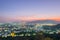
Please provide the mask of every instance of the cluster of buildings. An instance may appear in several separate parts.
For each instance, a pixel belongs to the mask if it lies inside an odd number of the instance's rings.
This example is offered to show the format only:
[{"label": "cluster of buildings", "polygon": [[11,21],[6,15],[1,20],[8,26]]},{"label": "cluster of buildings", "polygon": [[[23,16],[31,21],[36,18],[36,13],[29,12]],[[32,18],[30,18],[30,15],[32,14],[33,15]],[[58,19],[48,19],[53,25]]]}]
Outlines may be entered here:
[{"label": "cluster of buildings", "polygon": [[43,26],[46,25],[47,25],[51,26],[56,24],[31,24],[19,23],[6,23],[4,24],[0,24],[0,37],[5,37],[10,36],[14,37],[15,36],[35,36],[38,32],[43,31],[44,33],[53,34],[54,34],[55,31],[57,33],[60,32],[60,30],[59,29],[54,31],[52,30],[45,30]]}]

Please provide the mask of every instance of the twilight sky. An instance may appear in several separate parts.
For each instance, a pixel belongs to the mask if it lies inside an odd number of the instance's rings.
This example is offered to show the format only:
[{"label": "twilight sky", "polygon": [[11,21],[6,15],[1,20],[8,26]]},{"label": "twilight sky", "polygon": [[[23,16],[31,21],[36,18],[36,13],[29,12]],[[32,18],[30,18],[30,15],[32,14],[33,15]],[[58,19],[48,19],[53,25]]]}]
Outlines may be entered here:
[{"label": "twilight sky", "polygon": [[23,21],[30,20],[38,20],[49,19],[56,20],[60,20],[60,0],[0,0],[0,21],[6,22],[4,21],[8,22],[6,21],[14,21],[25,20]]}]

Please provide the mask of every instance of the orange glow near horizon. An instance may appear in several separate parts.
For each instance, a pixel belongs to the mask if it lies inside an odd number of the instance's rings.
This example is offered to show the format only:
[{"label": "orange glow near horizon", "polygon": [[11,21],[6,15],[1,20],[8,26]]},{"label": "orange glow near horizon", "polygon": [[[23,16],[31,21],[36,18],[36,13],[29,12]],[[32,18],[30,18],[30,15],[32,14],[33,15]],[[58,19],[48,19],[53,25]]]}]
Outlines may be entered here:
[{"label": "orange glow near horizon", "polygon": [[40,20],[49,20],[60,21],[60,18],[58,17],[46,18],[40,18],[36,17],[32,16],[34,17],[21,17],[9,18],[0,18],[0,20],[11,21],[29,21]]},{"label": "orange glow near horizon", "polygon": [[51,20],[60,21],[60,18],[54,17],[56,18],[50,18]]},{"label": "orange glow near horizon", "polygon": [[60,21],[60,18],[56,17],[48,18],[44,18],[32,17],[17,17],[14,19],[18,20],[27,21],[39,20],[49,20]]}]

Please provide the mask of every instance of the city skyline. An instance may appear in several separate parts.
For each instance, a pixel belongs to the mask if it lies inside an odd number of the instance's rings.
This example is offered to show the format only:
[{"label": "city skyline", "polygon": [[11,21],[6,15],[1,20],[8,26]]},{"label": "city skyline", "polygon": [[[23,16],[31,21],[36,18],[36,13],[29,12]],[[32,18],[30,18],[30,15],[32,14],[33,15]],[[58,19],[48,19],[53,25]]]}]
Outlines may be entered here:
[{"label": "city skyline", "polygon": [[1,21],[5,22],[6,20],[6,22],[11,21],[22,21],[20,20],[26,21],[39,20],[51,20],[60,21],[60,10],[59,12],[60,8],[60,1],[58,0],[0,0],[0,7],[1,5],[0,10],[0,22],[3,22]]}]

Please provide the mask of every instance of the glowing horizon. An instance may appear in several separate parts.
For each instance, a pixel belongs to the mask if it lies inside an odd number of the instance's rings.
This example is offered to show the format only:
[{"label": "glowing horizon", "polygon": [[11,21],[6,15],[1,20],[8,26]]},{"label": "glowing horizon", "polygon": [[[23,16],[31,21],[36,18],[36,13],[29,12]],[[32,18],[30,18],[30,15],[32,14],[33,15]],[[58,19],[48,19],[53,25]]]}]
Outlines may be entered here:
[{"label": "glowing horizon", "polygon": [[60,18],[56,17],[48,18],[43,18],[31,17],[22,17],[10,18],[6,17],[8,18],[0,17],[0,23],[2,21],[7,22],[11,21],[9,22],[18,21],[30,21],[41,20],[49,20],[60,21]]}]

